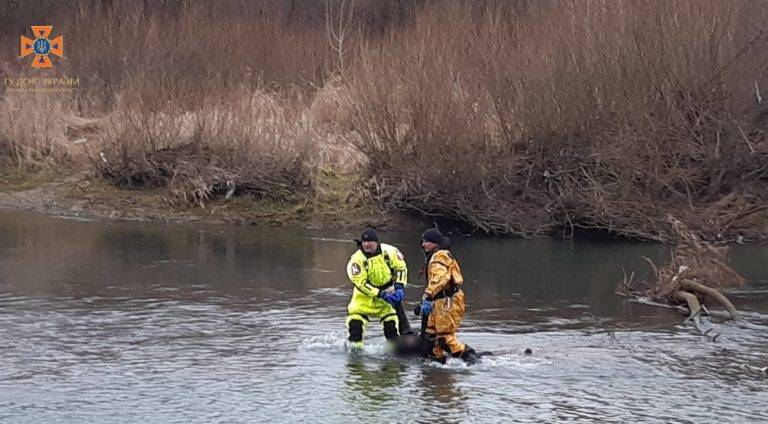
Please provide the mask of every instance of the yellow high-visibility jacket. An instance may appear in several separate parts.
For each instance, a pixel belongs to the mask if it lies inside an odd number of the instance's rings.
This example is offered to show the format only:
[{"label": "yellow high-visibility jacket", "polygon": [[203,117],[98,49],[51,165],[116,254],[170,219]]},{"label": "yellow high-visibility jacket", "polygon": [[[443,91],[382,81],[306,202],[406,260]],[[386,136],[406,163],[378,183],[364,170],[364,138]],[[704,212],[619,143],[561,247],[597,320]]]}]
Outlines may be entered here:
[{"label": "yellow high-visibility jacket", "polygon": [[403,255],[395,246],[380,243],[380,253],[368,258],[360,248],[351,256],[347,266],[347,274],[349,279],[355,287],[353,298],[358,292],[368,297],[377,298],[381,289],[385,288],[391,283],[407,284],[407,266]]}]

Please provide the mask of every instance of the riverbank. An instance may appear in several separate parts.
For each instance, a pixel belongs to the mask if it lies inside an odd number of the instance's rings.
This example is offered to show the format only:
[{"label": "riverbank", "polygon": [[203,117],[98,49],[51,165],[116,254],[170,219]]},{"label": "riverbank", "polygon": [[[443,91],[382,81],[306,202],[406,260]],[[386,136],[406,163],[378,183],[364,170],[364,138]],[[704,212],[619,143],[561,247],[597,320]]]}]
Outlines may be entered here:
[{"label": "riverbank", "polygon": [[382,211],[373,206],[360,206],[348,201],[350,180],[327,172],[314,195],[283,202],[259,199],[253,196],[243,196],[214,199],[203,205],[179,205],[170,199],[165,188],[121,189],[86,171],[71,169],[59,171],[24,172],[8,167],[0,169],[0,209],[23,210],[58,216],[143,222],[188,223],[283,226],[330,229],[359,228],[368,225],[385,228],[411,218],[398,213]]},{"label": "riverbank", "polygon": [[[466,230],[472,226],[460,221],[388,209],[374,200],[371,193],[359,186],[357,180],[351,176],[329,170],[320,170],[315,178],[316,188],[314,192],[283,201],[260,199],[252,195],[214,198],[205,203],[181,203],[174,201],[165,187],[131,189],[119,188],[90,171],[73,168],[32,172],[21,171],[14,167],[0,166],[0,209],[30,211],[55,216],[120,221],[174,223],[198,223],[220,225],[243,225],[321,229],[358,229],[369,225],[380,229],[397,228],[414,228],[429,225],[436,219],[445,222],[453,222],[457,229]],[[721,242],[742,242],[768,240],[768,213],[764,212],[754,214],[742,222],[735,232],[720,235]],[[572,238],[576,232],[584,236],[602,236],[626,238],[608,231],[582,228],[560,228],[538,236],[542,237],[559,235],[563,238]]]},{"label": "riverbank", "polygon": [[[45,8],[60,21],[56,30],[80,41],[48,75],[78,82],[76,94],[47,95],[24,85],[39,82],[12,51],[0,52],[0,155],[25,171],[73,166],[90,177],[46,176],[16,183],[19,193],[4,200],[8,206],[119,218],[173,221],[212,220],[227,222],[345,226],[379,222],[392,211],[462,223],[470,232],[524,237],[573,237],[575,232],[594,231],[618,237],[676,243],[672,222],[681,221],[702,240],[722,242],[768,238],[768,110],[762,98],[768,83],[764,26],[768,13],[758,2],[746,1],[729,8],[720,3],[615,1],[584,9],[576,0],[563,5],[547,2],[448,2],[444,5],[306,9],[219,2],[169,10],[130,0],[99,9],[84,1]],[[10,23],[30,21],[40,8],[24,6],[0,20]],[[360,27],[359,36],[328,43],[328,22],[341,22],[336,35]],[[261,40],[253,46],[230,28],[247,28]],[[23,29],[17,27],[0,35],[11,47]],[[398,19],[378,7],[398,11]],[[553,33],[549,28],[570,28]]]}]

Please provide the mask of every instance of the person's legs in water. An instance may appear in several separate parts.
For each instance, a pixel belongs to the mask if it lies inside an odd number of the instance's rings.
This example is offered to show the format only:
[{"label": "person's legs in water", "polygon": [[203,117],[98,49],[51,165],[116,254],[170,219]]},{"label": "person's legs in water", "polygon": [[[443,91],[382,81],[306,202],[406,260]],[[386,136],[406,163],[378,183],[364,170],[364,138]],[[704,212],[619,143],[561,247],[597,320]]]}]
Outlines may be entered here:
[{"label": "person's legs in water", "polygon": [[380,318],[383,328],[384,335],[388,342],[394,342],[399,335],[398,324],[398,319],[396,315],[385,315],[384,317]]},{"label": "person's legs in water", "polygon": [[436,338],[431,358],[444,363],[447,355],[463,359],[469,363],[475,363],[479,358],[474,350],[463,343],[458,339],[456,335],[465,311],[464,295],[461,290],[451,297],[436,300],[434,306],[428,325],[428,332],[432,331]]},{"label": "person's legs in water", "polygon": [[363,339],[366,326],[368,322],[368,317],[364,315],[360,314],[351,313],[347,319],[348,340],[352,349],[362,349],[363,345]]},{"label": "person's legs in water", "polygon": [[433,354],[438,357],[447,356],[459,357],[466,347],[463,343],[458,340],[455,333],[439,333],[435,341],[435,345],[433,350]]},{"label": "person's legs in water", "polygon": [[398,320],[398,331],[400,335],[411,335],[415,334],[411,327],[404,309],[402,302],[398,302],[393,306],[396,311]]},{"label": "person's legs in water", "polygon": [[479,361],[480,357],[474,349],[458,340],[455,333],[448,334],[441,334],[436,338],[430,359],[436,360],[442,363],[446,362],[446,356],[450,355],[450,356],[461,359],[469,364],[473,364]]},{"label": "person's legs in water", "polygon": [[438,352],[436,344],[436,312],[434,306],[432,311],[428,317],[427,326],[425,332],[425,336],[431,343],[432,348],[430,351],[428,358],[431,360],[437,361],[445,364],[445,357],[441,348]]},{"label": "person's legs in water", "polygon": [[398,323],[397,314],[394,308],[386,302],[380,299],[374,299],[356,292],[348,306],[348,313],[347,324],[348,338],[350,345],[353,349],[359,349],[363,347],[365,328],[370,320],[376,317],[381,321],[386,339],[393,342],[398,337]]},{"label": "person's legs in water", "polygon": [[397,314],[395,313],[393,308],[392,313],[387,313],[383,316],[380,319],[385,337],[387,341],[387,346],[388,352],[396,352],[396,342],[399,335],[399,326]]},{"label": "person's legs in water", "polygon": [[[364,337],[365,329],[368,323],[368,318],[366,315],[356,314],[350,314],[347,319],[348,339],[351,347],[355,349],[361,349],[364,345],[363,341]],[[394,343],[399,335],[398,328],[398,321],[396,316],[388,316],[380,319],[383,329],[384,335],[388,342]]]}]

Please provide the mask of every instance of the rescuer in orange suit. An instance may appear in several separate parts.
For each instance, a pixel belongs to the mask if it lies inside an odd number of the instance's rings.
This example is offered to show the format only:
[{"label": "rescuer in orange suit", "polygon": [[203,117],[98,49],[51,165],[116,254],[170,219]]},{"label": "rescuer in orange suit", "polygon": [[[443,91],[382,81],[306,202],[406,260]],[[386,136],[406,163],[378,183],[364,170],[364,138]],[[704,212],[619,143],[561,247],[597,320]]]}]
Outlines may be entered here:
[{"label": "rescuer in orange suit", "polygon": [[427,337],[434,341],[430,359],[445,363],[447,355],[462,359],[471,364],[478,361],[479,357],[475,350],[461,342],[456,335],[465,312],[464,294],[462,287],[464,282],[459,265],[449,250],[449,240],[436,228],[430,228],[423,233],[421,245],[426,255],[426,278],[427,286],[422,297],[421,314],[428,315],[426,331]]}]

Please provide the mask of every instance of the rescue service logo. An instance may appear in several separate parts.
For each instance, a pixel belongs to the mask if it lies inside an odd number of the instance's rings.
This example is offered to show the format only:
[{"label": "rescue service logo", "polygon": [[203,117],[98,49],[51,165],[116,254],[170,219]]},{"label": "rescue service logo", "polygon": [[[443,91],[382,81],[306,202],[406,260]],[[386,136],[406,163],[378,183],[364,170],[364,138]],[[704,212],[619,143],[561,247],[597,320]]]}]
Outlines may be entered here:
[{"label": "rescue service logo", "polygon": [[357,276],[358,275],[361,273],[361,269],[359,265],[355,263],[352,263],[351,266],[351,273],[353,276]]},{"label": "rescue service logo", "polygon": [[59,57],[63,57],[63,36],[61,35],[51,40],[50,38],[53,30],[53,26],[31,26],[32,32],[35,38],[31,39],[23,35],[20,37],[20,57],[24,58],[34,53],[35,56],[31,64],[31,68],[53,68],[53,63],[49,55],[54,55]]}]

